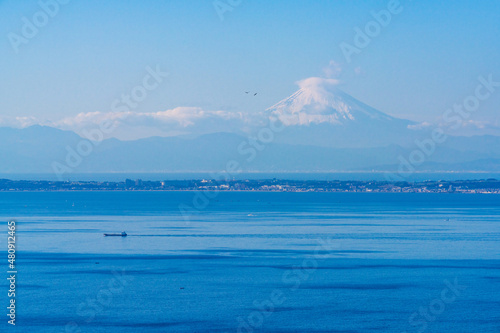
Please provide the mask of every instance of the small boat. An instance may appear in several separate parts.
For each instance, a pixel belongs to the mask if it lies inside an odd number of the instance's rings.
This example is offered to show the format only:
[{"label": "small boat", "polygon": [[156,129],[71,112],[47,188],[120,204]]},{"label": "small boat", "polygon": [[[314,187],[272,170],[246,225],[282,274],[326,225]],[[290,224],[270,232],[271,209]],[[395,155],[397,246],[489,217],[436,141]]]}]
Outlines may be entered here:
[{"label": "small boat", "polygon": [[123,233],[104,233],[104,236],[118,236],[123,237],[127,236],[127,233],[125,232],[121,232]]}]

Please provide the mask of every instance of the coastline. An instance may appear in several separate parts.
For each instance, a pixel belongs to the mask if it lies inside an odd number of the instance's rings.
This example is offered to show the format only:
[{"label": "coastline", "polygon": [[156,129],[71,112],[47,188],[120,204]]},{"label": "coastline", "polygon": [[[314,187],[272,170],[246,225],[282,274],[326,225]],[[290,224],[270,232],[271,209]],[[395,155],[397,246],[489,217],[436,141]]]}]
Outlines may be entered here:
[{"label": "coastline", "polygon": [[325,193],[431,193],[500,194],[500,180],[494,179],[479,180],[433,181],[410,182],[406,181],[358,181],[354,180],[344,181],[337,180],[331,181],[307,180],[266,179],[252,180],[228,180],[200,179],[154,181],[132,180],[128,179],[120,182],[76,181],[58,181],[18,180],[0,179],[0,192],[135,192],[139,191],[152,192],[257,192],[264,193],[268,192]]}]

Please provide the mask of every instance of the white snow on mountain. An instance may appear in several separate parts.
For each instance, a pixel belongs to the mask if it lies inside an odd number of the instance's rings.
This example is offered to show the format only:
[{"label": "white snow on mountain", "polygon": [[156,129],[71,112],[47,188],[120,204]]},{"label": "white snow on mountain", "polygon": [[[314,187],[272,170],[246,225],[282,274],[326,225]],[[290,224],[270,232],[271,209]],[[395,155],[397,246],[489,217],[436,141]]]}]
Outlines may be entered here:
[{"label": "white snow on mountain", "polygon": [[305,125],[325,123],[336,124],[343,124],[354,121],[361,122],[376,120],[391,121],[396,119],[361,102],[337,88],[339,81],[332,79],[325,79],[317,77],[312,77],[307,79],[297,82],[300,88],[297,92],[266,110],[270,117],[276,117],[285,124],[290,125]]}]

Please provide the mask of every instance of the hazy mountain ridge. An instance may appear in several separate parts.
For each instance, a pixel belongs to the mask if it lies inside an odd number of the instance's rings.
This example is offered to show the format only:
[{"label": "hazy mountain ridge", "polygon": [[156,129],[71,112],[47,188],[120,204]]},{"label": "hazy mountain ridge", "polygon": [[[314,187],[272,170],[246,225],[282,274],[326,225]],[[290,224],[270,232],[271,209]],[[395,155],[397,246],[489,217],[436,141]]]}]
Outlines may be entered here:
[{"label": "hazy mountain ridge", "polygon": [[[196,136],[192,134],[168,137],[152,137],[130,141],[123,141],[113,138],[91,144],[73,132],[37,125],[22,129],[0,128],[0,153],[3,158],[0,168],[0,172],[31,173],[53,172],[54,163],[66,168],[68,172],[138,172],[221,171],[226,169],[229,161],[236,161],[242,171],[324,172],[333,171],[396,171],[401,168],[401,160],[410,160],[413,152],[421,150],[414,140],[430,140],[431,130],[413,130],[409,128],[414,122],[390,116],[363,103],[339,89],[336,81],[318,78],[310,78],[299,82],[300,90],[261,113],[252,116],[281,121],[284,130],[275,132],[271,141],[261,142],[257,139],[259,131],[266,127],[266,121],[253,122],[250,139],[240,134],[242,129],[227,126],[230,133],[218,132]],[[412,168],[420,171],[500,171],[500,136],[448,137],[442,144],[435,144],[430,153],[420,152],[426,158]],[[77,153],[79,145],[90,145],[92,150],[88,153]]]},{"label": "hazy mountain ridge", "polygon": [[[192,139],[173,137],[155,137],[133,141],[122,141],[114,139],[103,140],[88,156],[84,156],[77,167],[71,168],[72,172],[161,172],[184,171],[221,171],[225,169],[228,161],[237,161],[243,171],[342,171],[375,170],[394,171],[398,169],[398,156],[408,156],[412,150],[396,145],[372,148],[334,148],[305,145],[295,145],[279,143],[268,143],[262,151],[255,150],[255,159],[248,161],[251,155],[247,153],[242,154],[239,148],[243,143],[249,149],[248,138],[230,133],[215,133],[205,135]],[[4,138],[6,134],[12,139],[0,145],[0,151],[3,161],[0,165],[0,172],[31,173],[53,172],[52,163],[57,162],[65,165],[69,147],[75,150],[78,143],[84,140],[74,133],[47,127],[38,126],[22,129],[0,128],[0,138]],[[500,155],[478,151],[460,150],[440,146],[419,169],[429,171],[485,171],[500,170]],[[495,139],[500,145],[500,137],[487,137],[488,143]],[[457,138],[449,138],[450,145]],[[20,140],[25,135],[32,139]],[[38,135],[38,140],[32,140]]]}]

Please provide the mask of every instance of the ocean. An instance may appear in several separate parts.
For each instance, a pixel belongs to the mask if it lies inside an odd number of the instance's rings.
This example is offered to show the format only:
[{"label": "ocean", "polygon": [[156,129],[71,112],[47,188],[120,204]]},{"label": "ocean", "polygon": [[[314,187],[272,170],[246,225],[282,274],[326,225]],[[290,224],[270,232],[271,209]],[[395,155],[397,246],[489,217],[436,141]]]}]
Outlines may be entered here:
[{"label": "ocean", "polygon": [[[500,196],[479,194],[222,192],[205,194],[197,192],[138,192],[0,192],[0,215],[5,224],[0,246],[4,259],[4,276],[8,278],[7,251],[7,221],[16,219],[16,331],[24,332],[500,332]],[[1,330],[14,329],[7,323],[9,281],[3,278],[0,284],[5,312]],[[104,237],[102,233],[118,233],[126,230],[128,237]]]}]

